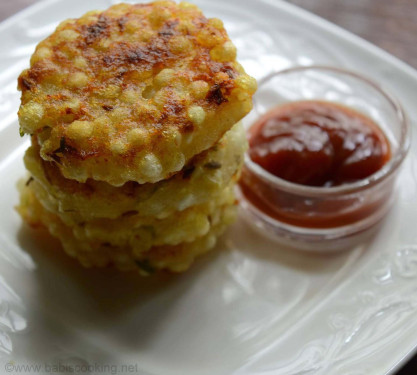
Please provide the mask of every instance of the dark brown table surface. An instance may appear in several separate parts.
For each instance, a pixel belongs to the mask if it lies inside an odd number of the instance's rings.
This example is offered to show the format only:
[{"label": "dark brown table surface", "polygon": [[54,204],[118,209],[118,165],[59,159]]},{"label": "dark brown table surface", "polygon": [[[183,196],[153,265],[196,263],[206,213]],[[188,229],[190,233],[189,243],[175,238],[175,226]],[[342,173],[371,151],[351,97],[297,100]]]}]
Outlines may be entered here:
[{"label": "dark brown table surface", "polygon": [[[291,3],[306,9],[364,38],[403,60],[417,69],[417,0],[286,0]],[[34,3],[39,0],[0,0],[0,21],[8,17],[21,9]],[[417,355],[399,371],[396,375],[417,375]]]}]

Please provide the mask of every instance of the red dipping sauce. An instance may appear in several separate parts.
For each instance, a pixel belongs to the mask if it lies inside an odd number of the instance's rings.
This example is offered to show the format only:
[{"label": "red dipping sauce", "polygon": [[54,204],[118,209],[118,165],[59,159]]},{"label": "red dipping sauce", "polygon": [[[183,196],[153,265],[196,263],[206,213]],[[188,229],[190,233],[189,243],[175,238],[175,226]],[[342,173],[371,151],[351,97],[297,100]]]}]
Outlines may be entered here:
[{"label": "red dipping sauce", "polygon": [[[257,94],[254,99],[256,109],[247,117],[249,149],[245,156],[241,177],[236,190],[243,217],[252,228],[283,245],[295,249],[324,252],[350,248],[368,241],[394,203],[397,196],[394,192],[401,163],[406,155],[409,143],[408,124],[404,111],[395,98],[368,79],[342,69],[330,67],[310,66],[291,68],[268,75],[259,82]],[[362,105],[363,113],[348,105],[353,102]],[[320,99],[331,94],[335,102]]]},{"label": "red dipping sauce", "polygon": [[249,156],[253,161],[272,174],[288,181],[304,185],[329,187],[354,182],[370,176],[383,167],[391,157],[390,144],[386,136],[377,124],[366,116],[354,110],[336,103],[321,101],[301,101],[285,104],[270,111],[260,118],[251,128],[249,135]]}]

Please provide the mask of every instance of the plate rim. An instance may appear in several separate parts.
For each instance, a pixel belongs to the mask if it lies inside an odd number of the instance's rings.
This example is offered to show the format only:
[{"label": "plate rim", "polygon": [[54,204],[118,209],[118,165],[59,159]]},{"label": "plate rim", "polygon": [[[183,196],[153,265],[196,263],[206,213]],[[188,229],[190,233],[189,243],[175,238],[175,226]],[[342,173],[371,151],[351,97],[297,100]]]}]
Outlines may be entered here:
[{"label": "plate rim", "polygon": [[[393,65],[397,69],[412,78],[417,88],[417,70],[399,58],[361,37],[341,27],[322,17],[300,7],[282,0],[246,0],[243,2],[254,2],[259,1],[276,9],[291,13],[296,17],[304,20],[327,33],[334,34],[336,37],[353,46],[358,47],[363,50],[386,63]],[[41,0],[24,8],[0,22],[0,33],[5,32],[7,28],[12,26],[20,21],[57,3],[63,2],[65,0]],[[413,347],[409,350],[385,372],[385,375],[393,375],[417,353],[417,335],[416,341]],[[417,125],[412,122],[410,124],[411,129]],[[136,2],[146,2],[146,0],[139,0]],[[192,0],[187,1],[194,2]]]}]

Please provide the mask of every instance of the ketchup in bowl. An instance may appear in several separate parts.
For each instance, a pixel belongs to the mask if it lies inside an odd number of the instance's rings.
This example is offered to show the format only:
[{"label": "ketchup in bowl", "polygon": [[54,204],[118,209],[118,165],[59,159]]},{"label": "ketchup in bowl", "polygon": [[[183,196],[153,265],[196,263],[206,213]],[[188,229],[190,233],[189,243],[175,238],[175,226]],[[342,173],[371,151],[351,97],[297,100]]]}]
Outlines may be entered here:
[{"label": "ketchup in bowl", "polygon": [[[391,159],[390,143],[383,131],[373,120],[357,111],[337,103],[322,101],[298,101],[287,103],[272,109],[259,118],[249,130],[249,156],[252,161],[274,176],[295,184],[318,188],[329,188],[360,181],[372,175],[383,167]],[[332,201],[321,199],[316,200],[279,190],[272,192],[257,181],[255,176],[244,169],[240,189],[248,201],[269,216],[288,224],[313,228],[329,228],[341,226],[364,219],[378,208],[386,198],[384,195],[358,207],[354,199],[347,199]],[[313,202],[309,205],[303,206],[307,201]]]},{"label": "ketchup in bowl", "polygon": [[307,66],[291,68],[270,74],[258,82],[258,90],[254,98],[255,108],[246,119],[249,146],[237,192],[244,219],[256,230],[285,245],[310,251],[332,251],[353,246],[363,241],[381,222],[395,201],[394,189],[399,170],[409,148],[409,126],[404,112],[399,102],[376,83],[353,72],[333,67]]},{"label": "ketchup in bowl", "polygon": [[271,110],[261,117],[251,128],[249,134],[249,155],[252,160],[273,175],[294,183],[312,186],[320,186],[329,187],[358,181],[373,174],[383,167],[391,157],[389,141],[378,125],[368,117],[352,109],[336,103],[321,101],[299,101],[285,104]]}]

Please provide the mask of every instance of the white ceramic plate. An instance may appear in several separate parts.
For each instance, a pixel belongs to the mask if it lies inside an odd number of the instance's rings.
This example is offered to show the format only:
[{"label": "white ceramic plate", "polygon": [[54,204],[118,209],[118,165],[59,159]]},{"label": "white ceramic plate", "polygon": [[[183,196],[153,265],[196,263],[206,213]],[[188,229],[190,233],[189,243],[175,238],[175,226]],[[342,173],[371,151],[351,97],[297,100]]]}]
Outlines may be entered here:
[{"label": "white ceramic plate", "polygon": [[[33,364],[32,373],[71,372],[113,373],[117,370],[127,373],[175,375],[277,374],[366,375],[390,373],[415,347],[417,339],[417,150],[413,144],[400,177],[400,188],[396,205],[371,243],[337,255],[320,256],[289,252],[256,235],[240,221],[224,236],[216,251],[201,260],[187,274],[144,279],[111,271],[84,270],[60,252],[58,243],[28,230],[13,209],[18,199],[15,183],[24,173],[22,157],[28,141],[19,137],[16,115],[19,99],[16,89],[16,77],[27,64],[36,43],[51,32],[60,19],[79,16],[87,10],[107,7],[112,2],[104,0],[54,0],[37,4],[0,25],[0,296],[0,352],[5,370],[18,371],[17,365]],[[239,57],[249,73],[259,78],[275,70],[298,64],[307,65],[315,63],[343,66],[381,82],[401,100],[414,126],[417,115],[417,72],[371,45],[308,13],[280,1],[202,0],[197,2],[208,15],[222,18],[239,51]]]}]

